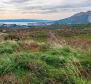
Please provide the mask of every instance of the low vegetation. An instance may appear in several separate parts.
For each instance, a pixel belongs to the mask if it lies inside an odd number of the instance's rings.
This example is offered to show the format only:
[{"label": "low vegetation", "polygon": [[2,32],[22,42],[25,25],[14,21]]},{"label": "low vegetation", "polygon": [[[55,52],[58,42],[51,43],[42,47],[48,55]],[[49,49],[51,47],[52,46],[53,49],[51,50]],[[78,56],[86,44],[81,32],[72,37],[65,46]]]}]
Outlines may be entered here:
[{"label": "low vegetation", "polygon": [[[62,30],[61,27],[57,26],[59,27],[56,26],[57,29],[55,29],[51,27],[49,28],[50,27],[39,28],[29,29],[23,30],[25,29],[4,29],[6,30],[2,29],[0,31],[4,34],[6,34],[2,37],[4,38],[0,43],[0,84],[90,84],[91,82],[91,48],[86,46],[85,50],[84,47],[85,45],[82,43],[85,42],[90,46],[90,44],[91,40],[87,40],[87,38],[90,39],[90,33],[88,37],[86,33],[86,36],[81,35],[79,32],[83,30],[81,29],[78,30],[80,31],[74,34],[75,35],[69,36],[73,33],[69,33],[69,32],[69,31],[73,31],[73,29],[70,30],[70,29]],[[64,29],[67,28],[69,28],[69,26],[65,26],[63,24]],[[69,34],[68,37],[65,35]],[[63,34],[62,31],[65,31]],[[77,36],[77,33],[79,33],[79,34]],[[90,41],[89,42],[89,43],[86,42]],[[78,45],[79,43],[79,47]]]}]

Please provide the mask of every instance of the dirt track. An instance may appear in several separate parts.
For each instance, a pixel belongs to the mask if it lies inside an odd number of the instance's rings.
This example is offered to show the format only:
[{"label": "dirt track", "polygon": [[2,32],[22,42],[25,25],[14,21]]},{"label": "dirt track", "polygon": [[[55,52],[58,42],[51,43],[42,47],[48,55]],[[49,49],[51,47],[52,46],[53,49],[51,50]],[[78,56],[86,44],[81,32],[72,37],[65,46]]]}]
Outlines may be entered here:
[{"label": "dirt track", "polygon": [[49,31],[48,36],[48,43],[49,43],[51,47],[58,48],[60,48],[64,46],[65,44],[66,46],[66,43],[64,39],[62,38],[60,41],[54,32],[53,31]]}]

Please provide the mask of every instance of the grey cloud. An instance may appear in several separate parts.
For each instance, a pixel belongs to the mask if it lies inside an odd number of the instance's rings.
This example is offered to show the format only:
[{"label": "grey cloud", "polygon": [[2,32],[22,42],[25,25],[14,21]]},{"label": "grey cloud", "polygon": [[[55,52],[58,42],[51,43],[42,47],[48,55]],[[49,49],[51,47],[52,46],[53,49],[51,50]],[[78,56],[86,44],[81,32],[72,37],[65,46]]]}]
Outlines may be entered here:
[{"label": "grey cloud", "polygon": [[41,14],[46,13],[53,13],[57,12],[55,13],[62,11],[70,11],[68,12],[73,11],[78,11],[84,8],[84,7],[88,7],[91,8],[91,1],[87,0],[83,1],[79,3],[73,4],[71,2],[67,4],[61,5],[57,4],[49,5],[43,4],[45,5],[41,5],[41,3],[38,3],[38,4],[39,5],[30,3],[35,1],[37,3],[36,0],[12,0],[4,2],[5,3],[9,5],[9,4],[13,4],[16,8],[18,12],[31,13],[43,13]]},{"label": "grey cloud", "polygon": [[[78,11],[85,7],[90,7],[91,9],[91,1],[87,0],[80,3],[76,4],[69,3],[71,4],[60,5],[52,6],[53,5],[49,6],[45,6],[47,5],[41,6],[35,6],[37,5],[33,6],[29,5],[30,6],[24,6],[23,9],[29,11],[34,10],[32,9],[39,10],[40,13],[50,13],[64,11]],[[36,11],[35,10],[35,12],[36,12]],[[37,10],[37,12],[38,12],[38,11]]]},{"label": "grey cloud", "polygon": [[20,4],[30,1],[28,0],[11,0],[9,1],[4,1],[4,3],[9,4]]}]

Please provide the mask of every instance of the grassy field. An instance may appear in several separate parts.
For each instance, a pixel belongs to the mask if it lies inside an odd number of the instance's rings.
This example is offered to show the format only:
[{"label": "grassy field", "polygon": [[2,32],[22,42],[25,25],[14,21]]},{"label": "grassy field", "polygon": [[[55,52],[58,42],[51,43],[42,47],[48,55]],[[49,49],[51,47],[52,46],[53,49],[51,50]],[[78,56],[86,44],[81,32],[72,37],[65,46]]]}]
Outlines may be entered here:
[{"label": "grassy field", "polygon": [[28,29],[11,29],[1,28],[0,31],[0,84],[91,84],[91,32],[91,25],[89,24],[87,25],[56,25],[44,27],[32,27]]}]

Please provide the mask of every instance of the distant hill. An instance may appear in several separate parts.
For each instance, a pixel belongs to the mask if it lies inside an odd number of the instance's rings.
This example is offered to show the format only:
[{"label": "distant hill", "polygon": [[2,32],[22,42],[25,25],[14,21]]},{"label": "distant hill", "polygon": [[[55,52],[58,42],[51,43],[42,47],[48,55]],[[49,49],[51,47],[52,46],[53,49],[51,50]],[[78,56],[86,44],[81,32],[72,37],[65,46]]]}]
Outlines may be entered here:
[{"label": "distant hill", "polygon": [[31,19],[3,19],[5,20],[0,20],[0,23],[9,24],[25,24],[25,23],[30,25],[31,26],[44,26],[53,24],[54,21],[50,20],[43,20]]},{"label": "distant hill", "polygon": [[0,20],[0,22],[50,22],[52,20],[43,20],[31,19],[2,19],[4,20]]},{"label": "distant hill", "polygon": [[90,23],[91,21],[91,11],[87,11],[89,12],[81,12],[74,15],[70,17],[60,20],[53,22],[56,24],[83,24]]}]

